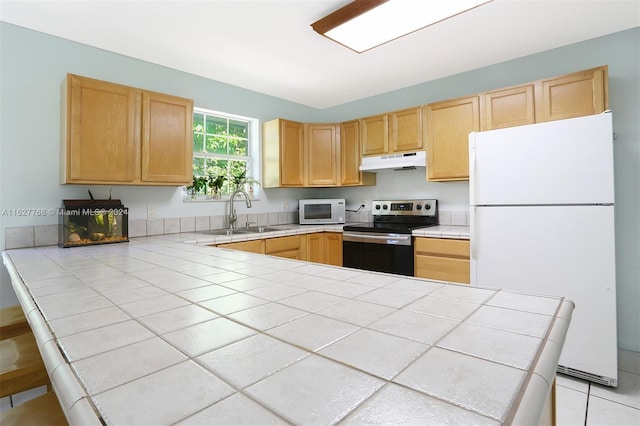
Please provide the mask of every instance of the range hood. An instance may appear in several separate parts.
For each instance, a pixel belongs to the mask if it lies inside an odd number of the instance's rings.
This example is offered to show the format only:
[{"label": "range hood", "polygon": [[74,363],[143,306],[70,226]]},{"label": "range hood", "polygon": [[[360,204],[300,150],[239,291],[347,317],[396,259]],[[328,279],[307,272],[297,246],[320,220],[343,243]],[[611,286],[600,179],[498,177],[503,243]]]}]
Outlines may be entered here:
[{"label": "range hood", "polygon": [[394,169],[398,170],[413,169],[417,167],[426,167],[426,151],[418,151],[411,153],[401,153],[370,157],[363,157],[359,169],[362,171],[367,171],[387,169]]}]

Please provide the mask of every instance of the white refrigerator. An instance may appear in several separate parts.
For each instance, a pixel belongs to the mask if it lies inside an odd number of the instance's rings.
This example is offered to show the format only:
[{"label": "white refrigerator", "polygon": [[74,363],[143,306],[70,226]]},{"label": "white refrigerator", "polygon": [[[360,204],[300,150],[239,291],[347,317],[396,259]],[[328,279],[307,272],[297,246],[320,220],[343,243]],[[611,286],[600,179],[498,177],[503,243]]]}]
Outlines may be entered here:
[{"label": "white refrigerator", "polygon": [[557,371],[611,386],[617,386],[617,346],[614,211],[613,143],[612,113],[606,112],[597,115],[469,134],[471,255],[471,285],[500,288],[524,293],[562,296],[576,303]]}]

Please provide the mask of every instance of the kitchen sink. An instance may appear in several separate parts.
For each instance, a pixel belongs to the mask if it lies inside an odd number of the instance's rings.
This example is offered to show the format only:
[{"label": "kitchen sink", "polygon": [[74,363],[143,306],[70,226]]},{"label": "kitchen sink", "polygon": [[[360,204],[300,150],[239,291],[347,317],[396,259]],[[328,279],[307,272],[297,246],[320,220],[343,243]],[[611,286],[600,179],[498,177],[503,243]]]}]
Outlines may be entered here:
[{"label": "kitchen sink", "polygon": [[202,231],[202,233],[211,235],[228,236],[242,234],[246,234],[250,232],[249,230],[245,229],[217,229],[219,230]]},{"label": "kitchen sink", "polygon": [[221,229],[206,231],[200,232],[209,235],[228,236],[241,234],[262,233],[287,230],[288,228],[273,227],[267,226],[257,226],[255,227],[244,228],[230,229]]},{"label": "kitchen sink", "polygon": [[289,229],[290,228],[280,228],[265,226],[256,226],[258,227],[254,227],[244,228],[250,233],[260,233],[277,231],[281,231]]}]

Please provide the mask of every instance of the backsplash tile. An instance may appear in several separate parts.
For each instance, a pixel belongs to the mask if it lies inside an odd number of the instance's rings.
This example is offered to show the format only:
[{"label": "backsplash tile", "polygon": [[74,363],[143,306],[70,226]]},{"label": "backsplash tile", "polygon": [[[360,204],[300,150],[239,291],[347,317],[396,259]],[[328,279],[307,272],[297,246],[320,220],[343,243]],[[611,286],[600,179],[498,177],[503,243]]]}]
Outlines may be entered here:
[{"label": "backsplash tile", "polygon": [[56,245],[58,242],[58,235],[59,225],[39,225],[35,227],[35,240],[34,242],[35,246],[39,246]]},{"label": "backsplash tile", "polygon": [[210,228],[208,229],[220,229],[225,228],[226,222],[226,217],[221,215],[216,215],[218,216],[209,216],[209,220]]},{"label": "backsplash tile", "polygon": [[268,225],[278,225],[279,217],[279,213],[277,212],[273,212],[275,213],[268,213]]},{"label": "backsplash tile", "polygon": [[164,232],[162,233],[166,234],[179,233],[180,231],[180,218],[176,217],[172,217],[174,218],[164,218]]},{"label": "backsplash tile", "polygon": [[147,228],[146,235],[160,235],[164,234],[164,221],[161,217],[156,219],[148,219],[147,222]]},{"label": "backsplash tile", "polygon": [[[196,218],[194,217],[183,217],[179,218],[180,222],[180,232],[194,232],[196,229]],[[166,227],[166,222],[165,225]]]},{"label": "backsplash tile", "polygon": [[5,228],[5,248],[8,249],[16,248],[33,247],[35,242],[34,231],[34,226],[26,226],[24,227],[11,227]]},{"label": "backsplash tile", "polygon": [[439,212],[438,210],[438,221],[440,225],[451,225],[451,211],[444,211],[440,210]]},{"label": "backsplash tile", "polygon": [[147,219],[134,219],[128,221],[128,235],[130,238],[135,237],[141,237],[147,235]]},{"label": "backsplash tile", "polygon": [[[128,224],[128,234],[129,238],[159,235],[186,232],[195,232],[213,229],[222,229],[228,226],[228,215],[217,215],[214,216],[180,217],[148,219],[129,219]],[[47,225],[12,227],[5,228],[5,249],[12,249],[39,246],[56,245],[58,241],[58,225]],[[280,211],[272,212],[245,214],[238,214],[237,227],[244,227],[248,222],[253,226],[298,224],[298,211]],[[463,222],[467,225],[469,220],[467,211],[445,211],[440,213],[441,220],[439,224],[450,224],[455,225],[460,223],[444,223],[454,216],[456,222]],[[346,212],[346,222],[370,222],[372,218],[371,211],[367,209],[362,209],[357,212]]]},{"label": "backsplash tile", "polygon": [[451,225],[462,226],[470,225],[469,224],[468,217],[468,213],[465,211],[452,211],[451,214]]},{"label": "backsplash tile", "polygon": [[210,229],[209,224],[210,226],[210,221],[209,216],[197,216],[195,219],[195,230],[198,231],[205,231]]}]

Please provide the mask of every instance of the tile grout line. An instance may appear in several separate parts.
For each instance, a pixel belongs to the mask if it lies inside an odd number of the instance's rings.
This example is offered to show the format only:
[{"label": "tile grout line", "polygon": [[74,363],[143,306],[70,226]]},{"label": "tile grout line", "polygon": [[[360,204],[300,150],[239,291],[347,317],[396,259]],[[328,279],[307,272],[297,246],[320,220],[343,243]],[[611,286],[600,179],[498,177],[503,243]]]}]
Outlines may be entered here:
[{"label": "tile grout line", "polygon": [[586,405],[585,410],[585,417],[584,426],[587,426],[588,417],[589,405],[590,396],[591,388],[591,382],[587,382],[588,386],[587,393]]}]

